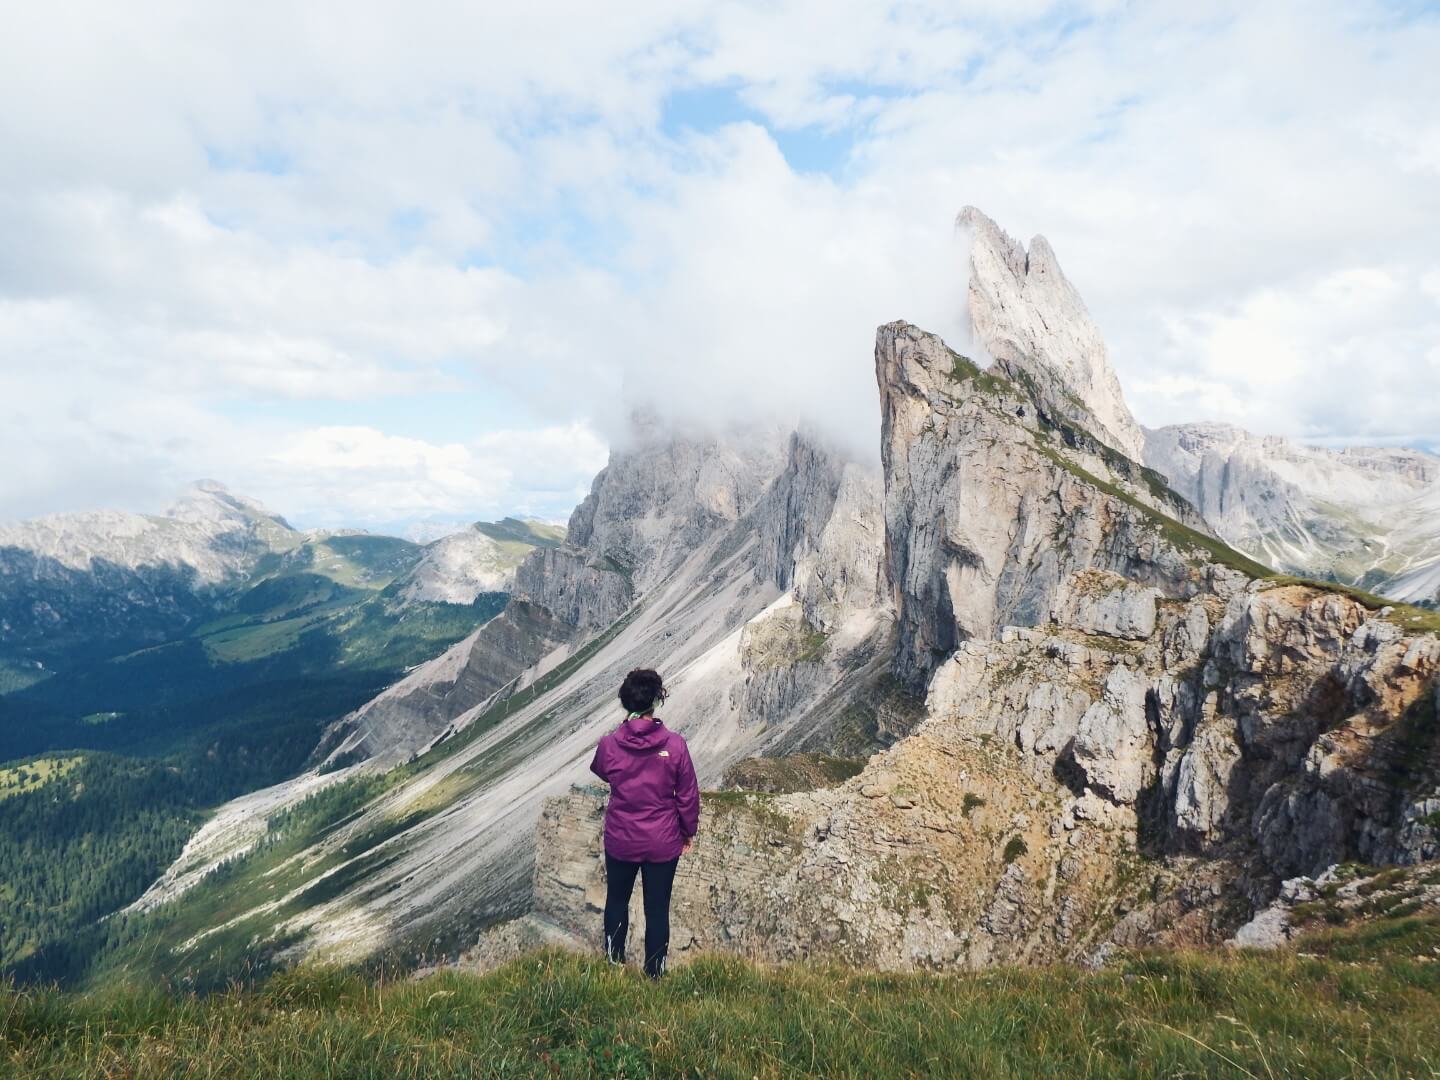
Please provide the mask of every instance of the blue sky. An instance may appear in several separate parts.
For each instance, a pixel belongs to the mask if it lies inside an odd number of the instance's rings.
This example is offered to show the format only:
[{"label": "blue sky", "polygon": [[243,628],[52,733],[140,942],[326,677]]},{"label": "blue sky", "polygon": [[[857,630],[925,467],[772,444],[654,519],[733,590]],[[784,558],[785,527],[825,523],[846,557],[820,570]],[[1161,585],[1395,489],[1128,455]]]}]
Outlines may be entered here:
[{"label": "blue sky", "polygon": [[260,3],[225,9],[59,2],[12,15],[0,56],[0,451],[13,466],[0,481],[0,520],[104,505],[157,510],[189,479],[213,475],[304,524],[398,529],[520,512],[563,518],[644,404],[678,427],[802,417],[861,455],[874,453],[877,420],[870,352],[875,325],[901,316],[946,334],[961,332],[963,273],[950,222],[970,202],[1022,237],[1044,232],[1102,326],[1132,409],[1148,425],[1211,417],[1319,442],[1434,444],[1440,431],[1440,260],[1430,239],[1440,218],[1440,17],[1434,4],[1080,4],[636,2],[614,11],[550,0],[521,5]]}]

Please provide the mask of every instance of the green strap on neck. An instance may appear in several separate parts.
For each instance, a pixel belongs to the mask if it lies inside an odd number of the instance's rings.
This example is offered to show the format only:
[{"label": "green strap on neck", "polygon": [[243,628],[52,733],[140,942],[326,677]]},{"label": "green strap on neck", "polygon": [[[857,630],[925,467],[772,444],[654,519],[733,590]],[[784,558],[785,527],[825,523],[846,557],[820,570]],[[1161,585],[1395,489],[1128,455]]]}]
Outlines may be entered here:
[{"label": "green strap on neck", "polygon": [[650,715],[650,710],[646,710],[642,711],[633,711],[627,714],[627,721],[632,719],[641,718]]}]

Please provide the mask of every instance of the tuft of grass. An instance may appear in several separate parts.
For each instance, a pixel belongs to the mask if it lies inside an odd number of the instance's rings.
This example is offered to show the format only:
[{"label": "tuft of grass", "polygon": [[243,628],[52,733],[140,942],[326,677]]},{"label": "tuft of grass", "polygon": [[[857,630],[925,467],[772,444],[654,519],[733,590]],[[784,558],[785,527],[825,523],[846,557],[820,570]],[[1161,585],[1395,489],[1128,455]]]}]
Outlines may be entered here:
[{"label": "tuft of grass", "polygon": [[865,761],[816,752],[807,752],[792,755],[744,759],[727,769],[722,780],[725,787],[749,791],[776,793],[791,793],[835,786],[859,774],[864,769]]},{"label": "tuft of grass", "polygon": [[962,807],[962,813],[968,817],[974,810],[986,805],[986,800],[980,796],[968,792],[964,795]]},{"label": "tuft of grass", "polygon": [[1003,852],[1003,862],[1008,865],[1028,853],[1028,847],[1023,838],[1015,834],[1007,843]]},{"label": "tuft of grass", "polygon": [[236,1080],[254,1077],[585,1076],[775,1077],[816,1074],[875,1077],[1190,1076],[1265,1077],[1430,1076],[1440,1050],[1440,916],[1328,931],[1303,940],[1295,952],[1164,952],[1125,956],[1099,973],[1064,967],[995,969],[977,974],[875,973],[804,964],[768,968],[730,957],[702,956],[655,983],[595,958],[541,951],[482,976],[449,971],[418,980],[391,981],[341,969],[304,969],[278,975],[258,990],[231,989],[208,997],[171,996],[145,988],[91,995],[0,988],[0,1073],[49,1077],[223,1075]]},{"label": "tuft of grass", "polygon": [[1013,383],[1004,377],[990,370],[982,369],[970,358],[947,348],[953,362],[949,375],[952,381],[959,383],[970,383],[980,392],[988,395],[995,396],[1004,394],[1015,395],[1017,391]]}]

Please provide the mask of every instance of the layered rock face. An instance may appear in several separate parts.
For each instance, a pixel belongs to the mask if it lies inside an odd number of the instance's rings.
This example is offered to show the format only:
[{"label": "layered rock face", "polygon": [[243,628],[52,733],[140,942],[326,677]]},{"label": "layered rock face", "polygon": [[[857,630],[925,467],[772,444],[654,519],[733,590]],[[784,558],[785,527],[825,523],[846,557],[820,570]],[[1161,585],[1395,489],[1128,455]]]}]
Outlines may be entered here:
[{"label": "layered rock face", "polygon": [[781,468],[780,450],[764,438],[748,434],[732,442],[656,437],[616,454],[596,478],[589,495],[572,514],[565,541],[533,548],[513,571],[510,600],[503,612],[473,635],[327,730],[317,756],[329,764],[373,758],[375,764],[394,764],[453,730],[457,721],[504,691],[521,688],[523,674],[549,656],[554,664],[588,636],[609,628],[629,609],[641,591],[672,575],[681,561],[753,508]]},{"label": "layered rock face", "polygon": [[1061,270],[1053,249],[1043,235],[1032,239],[1029,251],[975,207],[966,207],[958,216],[957,225],[969,233],[971,242],[968,302],[975,340],[997,361],[1001,372],[1019,381],[1031,380],[1052,409],[1091,431],[1109,446],[1137,462],[1142,457],[1143,434],[1125,403],[1103,339],[1078,293]]},{"label": "layered rock face", "polygon": [[767,430],[737,431],[726,437],[704,439],[672,438],[662,431],[653,433],[638,431],[639,445],[616,452],[595,480],[590,493],[572,514],[567,531],[570,542],[629,576],[634,590],[646,591],[676,569],[708,536],[744,515],[783,468],[785,434]]},{"label": "layered rock face", "polygon": [[500,522],[481,522],[459,532],[441,538],[427,545],[419,561],[400,584],[400,596],[407,602],[473,603],[482,593],[509,593],[513,589],[518,568],[533,550],[558,546],[564,540],[564,529],[542,523],[508,518]]},{"label": "layered rock face", "polygon": [[1288,573],[1335,579],[1409,602],[1440,602],[1440,457],[1404,448],[1352,448],[1337,451],[1298,445],[1279,437],[1261,437],[1226,424],[1201,423],[1173,426],[1145,432],[1145,463],[1159,472],[1198,509],[1220,537],[1255,558]]},{"label": "layered rock face", "polygon": [[1091,567],[1116,573],[1179,598],[1202,586],[1203,575],[1184,552],[1200,539],[1201,524],[1192,509],[1125,460],[1064,421],[1049,422],[1025,386],[977,369],[934,336],[902,322],[880,328],[876,345],[886,482],[885,519],[890,578],[896,591],[899,624],[898,676],[912,686],[922,689],[935,665],[968,638],[992,638],[1003,625],[1033,625],[1049,617],[1058,589],[1074,571]]}]

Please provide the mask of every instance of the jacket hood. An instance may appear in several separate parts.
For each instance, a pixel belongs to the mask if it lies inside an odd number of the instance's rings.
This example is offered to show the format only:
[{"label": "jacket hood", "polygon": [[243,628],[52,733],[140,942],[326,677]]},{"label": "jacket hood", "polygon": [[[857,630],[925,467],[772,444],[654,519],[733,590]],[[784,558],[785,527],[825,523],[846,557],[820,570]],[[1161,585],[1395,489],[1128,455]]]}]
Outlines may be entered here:
[{"label": "jacket hood", "polygon": [[669,733],[659,719],[647,716],[627,719],[618,729],[615,734],[617,743],[628,750],[643,752],[661,747],[667,740]]}]

